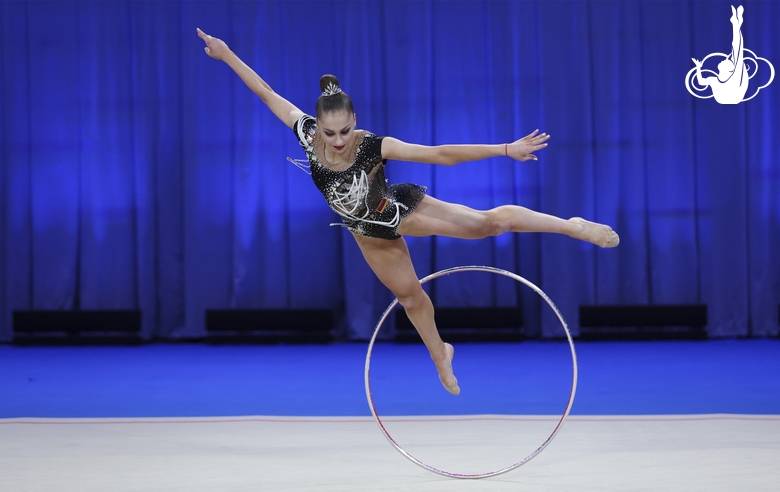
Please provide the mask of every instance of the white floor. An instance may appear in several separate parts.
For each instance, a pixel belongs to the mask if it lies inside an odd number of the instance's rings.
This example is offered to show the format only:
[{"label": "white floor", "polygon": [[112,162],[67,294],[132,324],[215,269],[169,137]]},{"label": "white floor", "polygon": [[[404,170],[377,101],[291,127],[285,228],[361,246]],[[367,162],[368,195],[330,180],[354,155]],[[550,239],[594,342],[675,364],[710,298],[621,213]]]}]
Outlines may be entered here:
[{"label": "white floor", "polygon": [[[105,492],[140,491],[487,491],[522,490],[545,491],[780,491],[780,416],[714,415],[681,416],[570,416],[549,446],[529,462],[505,474],[486,479],[467,480],[444,477],[417,466],[394,449],[371,418],[306,418],[268,417],[144,419],[0,419],[0,490],[4,492],[41,491]],[[524,458],[544,442],[557,421],[549,417],[516,417],[472,416],[465,418],[400,418],[384,420],[389,432],[410,454],[431,465],[457,473],[483,473],[508,466]]]}]

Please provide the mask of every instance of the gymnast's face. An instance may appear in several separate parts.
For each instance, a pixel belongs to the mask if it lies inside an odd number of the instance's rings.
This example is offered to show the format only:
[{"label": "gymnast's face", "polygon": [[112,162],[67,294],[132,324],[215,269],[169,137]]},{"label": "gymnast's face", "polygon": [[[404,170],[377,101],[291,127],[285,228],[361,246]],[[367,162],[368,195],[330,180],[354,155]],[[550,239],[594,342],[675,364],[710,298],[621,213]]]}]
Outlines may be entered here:
[{"label": "gymnast's face", "polygon": [[349,144],[353,140],[356,121],[356,115],[347,111],[335,111],[323,114],[317,121],[317,127],[322,139],[325,143],[329,151],[337,155],[350,148]]}]

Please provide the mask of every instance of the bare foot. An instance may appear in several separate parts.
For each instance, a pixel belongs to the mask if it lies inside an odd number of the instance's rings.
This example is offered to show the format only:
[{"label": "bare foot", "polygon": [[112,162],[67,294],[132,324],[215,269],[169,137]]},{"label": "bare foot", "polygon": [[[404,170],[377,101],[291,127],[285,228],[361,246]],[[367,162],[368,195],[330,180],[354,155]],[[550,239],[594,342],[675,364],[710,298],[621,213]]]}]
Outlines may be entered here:
[{"label": "bare foot", "polygon": [[446,360],[441,364],[435,364],[439,373],[440,380],[447,391],[456,396],[460,394],[460,390],[457,379],[454,375],[452,367],[452,360],[454,356],[454,347],[448,343],[444,343],[447,354]]},{"label": "bare foot", "polygon": [[618,246],[620,240],[618,234],[609,226],[588,221],[579,217],[574,217],[568,220],[579,225],[579,232],[574,234],[573,237],[589,242],[604,248],[610,248]]}]

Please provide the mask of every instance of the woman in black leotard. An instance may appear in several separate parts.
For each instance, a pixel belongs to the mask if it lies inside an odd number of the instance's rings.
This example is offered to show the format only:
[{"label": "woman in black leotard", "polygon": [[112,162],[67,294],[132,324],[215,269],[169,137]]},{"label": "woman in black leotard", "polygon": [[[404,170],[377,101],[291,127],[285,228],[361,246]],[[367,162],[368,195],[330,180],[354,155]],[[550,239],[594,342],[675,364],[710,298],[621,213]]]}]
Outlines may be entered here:
[{"label": "woman in black leotard", "polygon": [[205,52],[211,57],[226,62],[280,120],[294,130],[305,152],[312,177],[332,209],[338,213],[355,238],[367,262],[380,280],[398,299],[429,351],[443,385],[451,393],[457,395],[461,391],[452,369],[453,347],[440,338],[434,320],[433,305],[419,283],[403,236],[427,236],[436,235],[473,239],[498,235],[508,232],[547,232],[563,234],[604,247],[616,247],[620,241],[618,235],[607,225],[593,223],[577,217],[566,220],[513,205],[506,205],[483,211],[435,199],[425,193],[425,188],[417,185],[386,185],[383,168],[388,159],[447,165],[505,155],[519,161],[538,160],[533,153],[545,148],[550,135],[536,131],[511,143],[495,144],[426,146],[406,143],[391,137],[380,137],[356,128],[356,118],[350,98],[341,90],[335,77],[326,74],[319,83],[322,93],[317,102],[316,118],[307,115],[277,93],[219,39],[206,34],[198,28],[197,33],[206,44]]}]

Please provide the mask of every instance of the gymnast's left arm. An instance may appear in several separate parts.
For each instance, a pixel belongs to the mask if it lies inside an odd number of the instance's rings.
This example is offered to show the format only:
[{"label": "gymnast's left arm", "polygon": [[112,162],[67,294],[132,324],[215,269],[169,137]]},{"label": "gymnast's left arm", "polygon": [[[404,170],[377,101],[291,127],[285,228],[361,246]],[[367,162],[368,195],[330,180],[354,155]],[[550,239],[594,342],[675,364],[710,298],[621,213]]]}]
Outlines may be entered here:
[{"label": "gymnast's left arm", "polygon": [[503,144],[459,144],[431,146],[407,143],[391,137],[385,137],[382,142],[382,158],[387,159],[445,165],[449,166],[464,162],[485,159],[491,157],[505,156],[520,161],[539,160],[534,153],[547,147],[550,135],[536,131],[514,142]]}]

